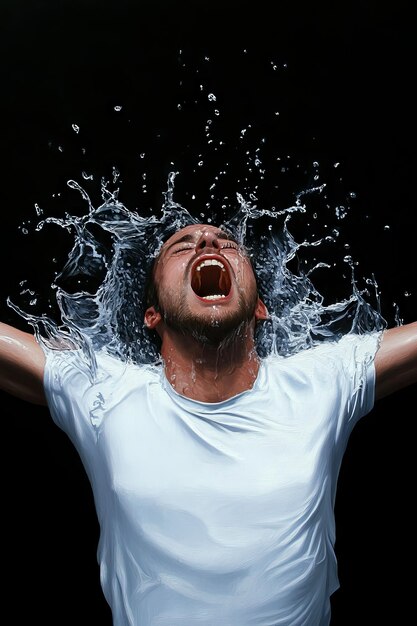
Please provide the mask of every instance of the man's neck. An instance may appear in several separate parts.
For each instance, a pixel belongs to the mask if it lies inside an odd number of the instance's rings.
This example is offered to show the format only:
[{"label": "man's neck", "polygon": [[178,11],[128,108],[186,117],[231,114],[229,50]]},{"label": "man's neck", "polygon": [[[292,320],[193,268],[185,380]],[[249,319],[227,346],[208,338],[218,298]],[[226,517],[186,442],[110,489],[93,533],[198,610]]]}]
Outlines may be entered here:
[{"label": "man's neck", "polygon": [[167,379],[173,388],[180,394],[192,399],[204,402],[218,402],[226,400],[244,391],[251,389],[257,377],[260,363],[253,340],[253,334],[249,330],[239,338],[221,343],[217,345],[211,345],[199,342],[187,336],[178,335],[171,333],[164,337],[161,352]]}]

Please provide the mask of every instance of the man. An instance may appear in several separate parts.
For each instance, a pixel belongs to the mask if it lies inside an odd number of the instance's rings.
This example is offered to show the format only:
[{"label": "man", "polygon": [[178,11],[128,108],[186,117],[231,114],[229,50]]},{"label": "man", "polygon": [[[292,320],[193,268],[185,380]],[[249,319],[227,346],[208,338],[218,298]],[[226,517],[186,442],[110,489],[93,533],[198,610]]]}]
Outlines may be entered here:
[{"label": "man", "polygon": [[338,585],[334,549],[334,502],[338,472],[349,436],[357,420],[371,410],[376,400],[417,381],[417,323],[362,335],[348,334],[338,341],[327,342],[289,357],[259,357],[255,345],[255,326],[268,319],[268,311],[258,295],[256,281],[248,255],[228,234],[211,225],[192,224],[176,232],[164,243],[154,266],[144,323],[160,337],[162,366],[149,367],[122,363],[102,350],[97,355],[97,375],[92,383],[80,350],[44,350],[31,335],[2,324],[0,328],[0,387],[23,400],[48,405],[55,422],[69,435],[80,455],[92,485],[101,532],[98,553],[103,591],[110,605],[115,626],[182,625],[267,626],[327,626],[330,620],[330,597]]}]

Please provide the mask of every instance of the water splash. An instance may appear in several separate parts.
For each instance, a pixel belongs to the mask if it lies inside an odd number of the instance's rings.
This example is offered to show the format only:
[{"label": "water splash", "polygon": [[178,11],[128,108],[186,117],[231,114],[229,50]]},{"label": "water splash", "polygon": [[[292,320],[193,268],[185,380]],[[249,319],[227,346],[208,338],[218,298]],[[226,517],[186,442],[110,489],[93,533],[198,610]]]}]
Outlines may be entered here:
[{"label": "water splash", "polygon": [[[102,348],[121,360],[151,365],[160,363],[159,349],[154,337],[143,324],[145,307],[144,296],[148,276],[154,260],[166,238],[185,225],[201,223],[201,217],[196,217],[174,199],[176,172],[170,172],[160,214],[145,217],[131,211],[118,200],[118,190],[110,191],[107,181],[102,180],[102,204],[95,208],[86,191],[74,180],[68,181],[68,186],[80,193],[88,208],[85,215],[78,217],[66,214],[65,218],[47,217],[37,224],[37,231],[53,224],[72,233],[74,242],[65,264],[52,285],[60,313],[59,321],[44,315],[32,315],[8,299],[8,304],[32,326],[39,341],[46,350],[60,349],[64,346],[77,347],[83,351],[93,377],[96,371],[94,353]],[[246,200],[241,193],[236,194],[237,208],[234,214],[227,216],[218,225],[228,230],[248,251],[257,277],[260,294],[269,311],[270,319],[257,328],[257,346],[261,357],[273,353],[286,356],[325,341],[332,341],[349,332],[361,333],[386,327],[380,312],[377,284],[374,279],[368,279],[365,290],[358,289],[354,272],[354,263],[347,261],[351,272],[351,293],[343,299],[325,306],[323,296],[314,286],[311,276],[319,268],[331,267],[321,260],[305,270],[299,262],[295,271],[291,266],[304,250],[318,247],[327,241],[334,241],[339,234],[335,228],[331,235],[314,240],[297,242],[290,230],[292,216],[306,213],[306,196],[323,193],[322,185],[312,187],[299,193],[294,204],[282,209],[258,209],[253,193]],[[369,303],[369,286],[375,291],[376,307]]]}]

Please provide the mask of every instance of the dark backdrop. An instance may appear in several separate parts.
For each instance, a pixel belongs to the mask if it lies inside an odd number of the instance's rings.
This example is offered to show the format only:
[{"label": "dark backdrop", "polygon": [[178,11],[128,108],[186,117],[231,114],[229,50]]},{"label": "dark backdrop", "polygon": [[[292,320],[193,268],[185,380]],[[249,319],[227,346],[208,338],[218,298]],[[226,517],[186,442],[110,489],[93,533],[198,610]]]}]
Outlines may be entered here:
[{"label": "dark backdrop", "polygon": [[[406,323],[416,319],[415,205],[414,50],[411,3],[351,2],[232,2],[53,0],[3,0],[1,7],[2,108],[1,319],[27,330],[26,323],[7,306],[6,299],[29,287],[40,308],[50,301],[43,293],[69,249],[69,241],[61,231],[34,232],[41,216],[86,211],[81,198],[65,184],[70,178],[86,185],[94,203],[100,202],[100,177],[112,178],[114,166],[119,170],[120,198],[131,210],[159,210],[169,171],[179,170],[178,200],[208,214],[216,209],[208,188],[223,165],[227,171],[225,193],[236,193],[246,170],[245,147],[253,154],[260,145],[267,173],[258,196],[267,208],[280,197],[284,207],[302,184],[313,184],[314,160],[320,163],[322,177],[346,199],[354,191],[350,218],[340,225],[363,274],[376,274],[384,316],[394,322],[394,302],[400,306],[400,316]],[[15,623],[110,625],[110,614],[101,593],[95,555],[98,533],[90,488],[75,451],[44,409],[1,395],[3,434],[3,498],[4,542],[2,554],[7,583],[2,610]],[[342,467],[337,500],[337,548],[341,589],[334,595],[332,625],[402,624],[414,609],[411,582],[405,566],[415,560],[413,498],[413,421],[416,399],[416,386],[382,401],[354,430]],[[206,137],[204,120],[214,119],[216,152]],[[287,179],[275,162],[278,155],[287,168]],[[237,139],[242,128],[248,129],[245,140]],[[323,284],[330,295],[337,287]],[[308,172],[300,180],[298,169]]]}]

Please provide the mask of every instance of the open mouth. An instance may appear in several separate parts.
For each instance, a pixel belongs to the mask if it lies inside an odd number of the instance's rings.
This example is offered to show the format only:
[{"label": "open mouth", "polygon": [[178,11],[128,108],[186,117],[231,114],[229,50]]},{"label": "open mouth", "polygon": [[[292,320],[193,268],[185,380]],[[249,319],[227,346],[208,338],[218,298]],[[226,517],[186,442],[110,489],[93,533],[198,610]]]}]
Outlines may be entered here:
[{"label": "open mouth", "polygon": [[213,258],[206,258],[197,264],[193,269],[191,284],[192,289],[199,298],[206,300],[213,300],[224,299],[229,295],[231,288],[231,282],[228,270],[225,265],[220,260]]}]

